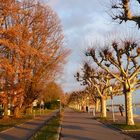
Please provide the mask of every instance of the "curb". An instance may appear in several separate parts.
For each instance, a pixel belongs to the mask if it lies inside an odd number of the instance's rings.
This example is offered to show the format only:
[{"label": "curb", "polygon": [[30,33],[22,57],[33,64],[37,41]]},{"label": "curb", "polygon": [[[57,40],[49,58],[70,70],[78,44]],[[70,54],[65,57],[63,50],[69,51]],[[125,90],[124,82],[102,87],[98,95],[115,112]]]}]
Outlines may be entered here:
[{"label": "curb", "polygon": [[46,122],[49,122],[54,116],[54,115],[50,117],[46,120],[46,121],[41,124],[43,125],[41,125],[36,129],[35,129],[33,133],[28,135],[26,139],[26,140],[30,140],[33,136],[35,136],[38,131],[46,124],[48,123]]},{"label": "curb", "polygon": [[116,130],[119,131],[123,132],[123,129],[121,129],[110,124],[107,124],[103,122],[100,122],[103,124],[108,127]]},{"label": "curb", "polygon": [[61,127],[61,123],[60,121],[60,125],[57,131],[57,133],[56,140],[60,140],[61,133],[62,125]]},{"label": "curb", "polygon": [[62,111],[60,119],[60,123],[57,133],[56,140],[60,140],[62,136],[61,132],[62,130],[63,119],[63,115],[64,111],[63,113]]},{"label": "curb", "polygon": [[121,129],[122,132],[140,132],[140,129],[130,130],[123,130]]},{"label": "curb", "polygon": [[46,126],[48,122],[54,117],[58,114],[58,111],[55,112],[45,120],[42,124],[43,125],[41,125],[36,129],[35,129],[33,133],[29,134],[26,139],[26,140],[30,140],[34,135],[35,137],[35,135],[45,124]]},{"label": "curb", "polygon": [[127,130],[121,129],[117,127],[116,127],[113,125],[111,125],[103,123],[105,125],[111,128],[113,128],[119,131],[124,132],[140,132],[140,129],[138,129],[132,130],[134,129]]},{"label": "curb", "polygon": [[114,126],[110,124],[105,123],[99,120],[95,119],[95,120],[108,127],[112,129],[114,129],[118,131],[122,131],[122,129],[118,129],[120,128]]},{"label": "curb", "polygon": [[121,129],[113,125],[102,122],[98,120],[96,120],[108,127],[116,130],[122,132],[140,132],[140,129],[134,129],[136,130],[130,129],[132,130],[127,130]]},{"label": "curb", "polygon": [[[119,132],[125,135],[129,135],[128,136],[135,139],[133,136],[127,134],[127,132],[136,132],[138,130],[134,131],[136,130],[124,130],[109,124],[98,121],[99,122],[106,126],[107,127],[114,130],[115,131]],[[140,130],[139,129],[139,131],[140,131]]]}]

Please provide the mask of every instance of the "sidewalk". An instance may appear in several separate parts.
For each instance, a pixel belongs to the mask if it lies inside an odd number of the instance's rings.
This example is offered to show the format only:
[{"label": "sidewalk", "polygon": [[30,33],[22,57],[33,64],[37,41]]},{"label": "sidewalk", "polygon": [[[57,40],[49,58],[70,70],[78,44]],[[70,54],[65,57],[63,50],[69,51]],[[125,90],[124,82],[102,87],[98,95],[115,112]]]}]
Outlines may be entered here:
[{"label": "sidewalk", "polygon": [[90,115],[86,113],[79,113],[74,111],[70,109],[65,109],[64,116],[62,123],[61,140],[134,140],[134,139],[128,136],[123,134],[119,131],[113,130],[110,128],[109,128],[101,123],[93,119],[93,116]]},{"label": "sidewalk", "polygon": [[42,127],[48,120],[50,120],[51,117],[56,115],[58,112],[58,110],[55,111],[46,115],[42,115],[38,117],[35,117],[35,119],[28,121],[26,123],[19,125],[16,126],[1,132],[0,133],[0,140],[27,140],[38,131],[38,129]]}]

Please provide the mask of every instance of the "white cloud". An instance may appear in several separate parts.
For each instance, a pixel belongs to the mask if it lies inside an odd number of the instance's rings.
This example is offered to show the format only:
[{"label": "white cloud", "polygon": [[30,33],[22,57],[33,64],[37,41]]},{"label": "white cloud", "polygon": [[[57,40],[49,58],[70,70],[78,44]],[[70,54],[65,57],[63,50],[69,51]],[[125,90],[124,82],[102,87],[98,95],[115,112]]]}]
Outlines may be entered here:
[{"label": "white cloud", "polygon": [[[67,47],[71,49],[72,53],[67,64],[64,69],[64,74],[62,78],[62,82],[64,90],[66,91],[75,90],[76,88],[79,89],[79,84],[77,84],[75,78],[74,80],[73,74],[79,69],[79,65],[81,65],[82,57],[82,52],[88,46],[88,42],[89,42],[97,38],[101,38],[105,36],[107,32],[110,32],[114,30],[115,27],[115,30],[117,26],[111,22],[111,18],[107,17],[107,13],[105,11],[107,7],[104,5],[102,0],[48,0],[48,2],[54,9],[58,14],[61,20],[63,26]],[[103,1],[107,3],[108,0]]]},{"label": "white cloud", "polygon": [[64,30],[65,38],[68,49],[69,47],[72,51],[72,53],[70,57],[69,56],[69,61],[65,67],[64,70],[63,80],[61,81],[64,81],[63,87],[65,91],[75,90],[77,87],[79,90],[79,85],[74,78],[74,74],[82,63],[82,51],[84,51],[88,44],[87,42],[87,38],[94,35],[95,33],[95,36],[99,36],[102,34],[102,30],[104,32],[109,28],[105,24],[105,16],[106,14],[104,8],[102,7],[101,0],[87,0],[89,1],[81,0],[49,0],[49,3],[54,9],[58,14],[61,20]]}]

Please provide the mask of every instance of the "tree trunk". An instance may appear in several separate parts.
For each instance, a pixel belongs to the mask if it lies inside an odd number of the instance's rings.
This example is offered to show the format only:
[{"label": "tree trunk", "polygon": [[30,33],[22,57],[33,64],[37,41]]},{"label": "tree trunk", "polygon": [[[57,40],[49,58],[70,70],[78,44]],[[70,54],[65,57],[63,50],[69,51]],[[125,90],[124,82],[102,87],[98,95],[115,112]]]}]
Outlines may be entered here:
[{"label": "tree trunk", "polygon": [[106,99],[102,97],[101,98],[101,115],[102,117],[106,117],[107,116],[106,111]]},{"label": "tree trunk", "polygon": [[6,104],[8,103],[4,104],[4,118],[8,118],[8,104]]},{"label": "tree trunk", "polygon": [[133,113],[132,106],[132,94],[129,90],[129,92],[126,92],[125,95],[125,107],[126,113],[125,111],[126,115],[126,124],[129,125],[134,125]]},{"label": "tree trunk", "polygon": [[79,109],[81,112],[81,104],[79,104]]},{"label": "tree trunk", "polygon": [[20,110],[19,106],[16,106],[14,110],[14,118],[20,118],[21,116],[20,117],[21,113],[20,115]]},{"label": "tree trunk", "polygon": [[99,112],[99,106],[100,100],[98,99],[96,99],[95,106],[95,111],[96,113]]},{"label": "tree trunk", "polygon": [[[21,112],[24,114],[26,114],[27,112],[28,111],[28,113],[32,114],[32,103],[29,103],[29,102],[25,102],[22,104],[21,110],[22,110]],[[28,110],[29,110],[29,111]]]},{"label": "tree trunk", "polygon": [[21,113],[26,114],[27,110],[26,106],[22,106],[21,111]]}]

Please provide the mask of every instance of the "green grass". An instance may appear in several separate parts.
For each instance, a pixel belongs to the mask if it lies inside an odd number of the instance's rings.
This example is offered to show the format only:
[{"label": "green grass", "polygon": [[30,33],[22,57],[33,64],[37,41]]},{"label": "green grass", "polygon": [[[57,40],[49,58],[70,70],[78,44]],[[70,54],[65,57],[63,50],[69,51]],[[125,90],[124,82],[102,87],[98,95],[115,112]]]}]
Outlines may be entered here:
[{"label": "green grass", "polygon": [[57,131],[60,124],[60,116],[59,115],[57,116],[52,118],[47,124],[48,125],[46,125],[38,131],[36,135],[31,138],[31,140],[56,140]]},{"label": "green grass", "polygon": [[114,126],[120,129],[125,130],[135,130],[140,129],[140,124],[133,125],[121,124],[111,124]]},{"label": "green grass", "polygon": [[112,119],[107,117],[103,118],[105,117],[96,117],[95,119],[103,123],[111,125],[123,130],[135,130],[140,129],[140,124],[130,125],[129,125],[122,123],[118,122],[114,123]]}]

